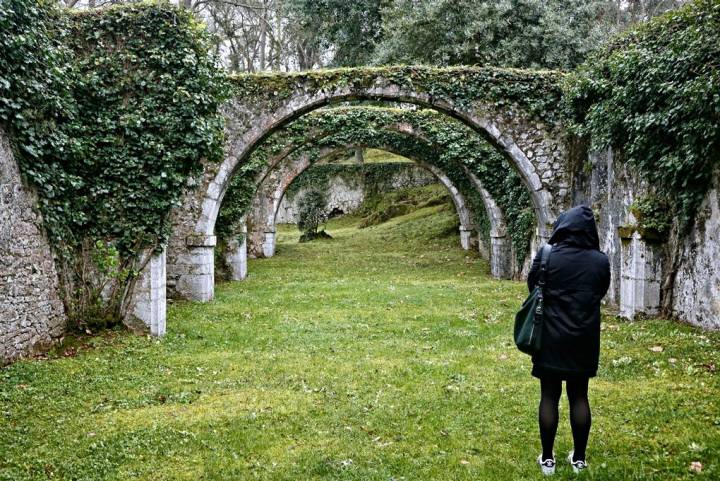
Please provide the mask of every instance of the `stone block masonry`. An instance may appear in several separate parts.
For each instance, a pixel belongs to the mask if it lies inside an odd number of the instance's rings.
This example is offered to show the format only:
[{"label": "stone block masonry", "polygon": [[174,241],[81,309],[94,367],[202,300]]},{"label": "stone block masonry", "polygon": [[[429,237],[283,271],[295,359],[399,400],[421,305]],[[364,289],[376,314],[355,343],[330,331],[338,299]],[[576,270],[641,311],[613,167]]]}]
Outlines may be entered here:
[{"label": "stone block masonry", "polygon": [[42,218],[37,210],[37,200],[34,192],[23,183],[7,136],[0,129],[0,365],[46,348],[62,336],[66,325],[65,312],[58,292],[58,278],[51,249],[42,225]]}]

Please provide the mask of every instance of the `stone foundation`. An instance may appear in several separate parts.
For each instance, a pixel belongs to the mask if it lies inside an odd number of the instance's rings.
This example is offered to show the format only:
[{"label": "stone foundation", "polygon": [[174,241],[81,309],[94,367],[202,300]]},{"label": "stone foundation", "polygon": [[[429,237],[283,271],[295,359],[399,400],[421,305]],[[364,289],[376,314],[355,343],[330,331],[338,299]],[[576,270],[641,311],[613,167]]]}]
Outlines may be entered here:
[{"label": "stone foundation", "polygon": [[644,239],[636,230],[629,235],[622,235],[621,240],[620,299],[619,312],[620,316],[631,319],[640,314],[650,316],[658,314],[660,310],[660,303],[661,269],[662,258],[660,245]]}]

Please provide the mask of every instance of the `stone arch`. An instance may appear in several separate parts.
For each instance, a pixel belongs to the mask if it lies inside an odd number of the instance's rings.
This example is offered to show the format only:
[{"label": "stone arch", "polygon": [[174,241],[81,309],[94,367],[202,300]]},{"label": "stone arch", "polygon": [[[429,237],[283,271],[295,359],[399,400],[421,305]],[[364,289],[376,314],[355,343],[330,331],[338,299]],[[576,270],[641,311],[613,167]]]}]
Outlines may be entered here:
[{"label": "stone arch", "polygon": [[[229,181],[236,169],[261,141],[283,126],[302,115],[325,105],[351,100],[367,100],[411,103],[439,111],[464,122],[482,135],[509,159],[526,184],[549,208],[541,214],[538,238],[546,238],[557,212],[569,204],[570,149],[568,137],[560,124],[552,115],[542,116],[537,113],[537,104],[544,104],[549,111],[559,96],[559,74],[480,68],[433,69],[420,67],[381,69],[357,69],[284,75],[241,76],[235,79],[236,95],[224,108],[227,138],[225,160],[219,164],[206,163],[202,177],[194,182],[197,188],[187,191],[180,208],[173,213],[173,230],[168,249],[168,287],[184,297],[197,300],[212,299],[212,259],[212,251],[216,241],[213,233],[215,220]],[[522,96],[507,86],[521,86]]]},{"label": "stone arch", "polygon": [[[531,193],[539,221],[539,237],[549,238],[549,230],[559,211],[569,203],[569,180],[570,170],[565,162],[569,154],[564,134],[557,125],[545,125],[540,120],[531,125],[521,125],[529,120],[521,113],[509,111],[504,113],[494,112],[491,106],[483,104],[472,107],[460,107],[450,100],[438,100],[428,93],[406,89],[391,84],[383,87],[362,88],[342,86],[333,91],[322,90],[311,95],[297,93],[297,97],[292,96],[271,114],[249,115],[248,108],[243,101],[234,100],[224,113],[231,124],[238,124],[234,117],[250,117],[242,124],[254,126],[241,133],[234,133],[228,128],[229,141],[226,145],[226,157],[220,166],[206,170],[199,192],[204,193],[204,198],[195,197],[195,202],[185,202],[186,207],[195,204],[196,218],[193,234],[211,236],[221,201],[229,180],[237,167],[259,143],[284,125],[307,113],[324,106],[349,100],[366,100],[410,103],[442,112],[465,123],[481,134],[493,145],[504,153],[523,180]],[[548,133],[554,133],[559,139],[553,136]]]},{"label": "stone arch", "polygon": [[[317,156],[312,157],[306,153],[296,156],[288,156],[284,164],[265,177],[255,196],[247,217],[248,232],[247,237],[247,248],[249,257],[273,257],[275,248],[275,220],[281,202],[288,188],[297,177],[314,164],[339,152],[357,148],[377,148],[397,155],[406,156],[408,154],[390,145],[361,145],[349,144],[345,146],[323,148]],[[460,224],[460,237],[461,247],[466,250],[470,248],[470,237],[474,227],[474,216],[470,204],[451,179],[438,167],[419,159],[411,158],[415,163],[435,176],[449,193],[455,207]]]}]

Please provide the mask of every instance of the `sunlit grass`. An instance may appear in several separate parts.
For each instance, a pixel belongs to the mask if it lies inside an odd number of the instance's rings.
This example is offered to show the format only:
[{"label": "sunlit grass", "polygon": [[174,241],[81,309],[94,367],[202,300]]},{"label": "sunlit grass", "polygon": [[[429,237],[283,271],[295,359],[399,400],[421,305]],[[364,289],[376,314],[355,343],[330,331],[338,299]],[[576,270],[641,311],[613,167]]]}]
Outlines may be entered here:
[{"label": "sunlit grass", "polygon": [[[0,371],[0,479],[155,480],[402,480],[493,480],[540,479],[533,461],[539,451],[536,429],[537,381],[530,377],[530,360],[515,349],[510,338],[513,312],[527,291],[522,283],[490,280],[486,263],[459,248],[452,211],[442,206],[421,210],[368,229],[356,230],[357,218],[338,219],[327,227],[335,239],[298,245],[295,227],[281,227],[276,258],[251,261],[248,280],[218,286],[216,301],[210,304],[179,303],[170,307],[167,338],[157,340],[116,332],[82,341],[85,345],[76,357],[57,356],[49,360],[20,362]],[[720,473],[719,335],[664,321],[623,322],[605,319],[600,376],[591,383],[594,423],[588,457],[591,467],[587,479],[718,479]],[[572,447],[565,405],[556,450],[560,457]],[[558,478],[572,478],[567,466],[560,464]],[[703,463],[701,474],[688,469],[692,461]]]}]

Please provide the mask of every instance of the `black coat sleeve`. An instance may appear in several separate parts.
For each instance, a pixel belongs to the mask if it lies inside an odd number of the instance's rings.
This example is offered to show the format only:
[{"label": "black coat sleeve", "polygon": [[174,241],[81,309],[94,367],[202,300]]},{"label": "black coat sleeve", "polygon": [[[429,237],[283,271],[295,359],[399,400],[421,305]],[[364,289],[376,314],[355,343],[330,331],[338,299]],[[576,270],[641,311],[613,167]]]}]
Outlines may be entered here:
[{"label": "black coat sleeve", "polygon": [[611,271],[610,267],[609,260],[605,254],[605,270],[603,279],[602,294],[603,298],[606,295],[609,289],[611,277]]},{"label": "black coat sleeve", "polygon": [[536,254],[532,262],[530,270],[528,274],[527,283],[529,292],[531,292],[534,288],[537,283],[540,269],[540,258],[542,250],[542,246]]}]

